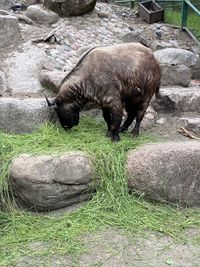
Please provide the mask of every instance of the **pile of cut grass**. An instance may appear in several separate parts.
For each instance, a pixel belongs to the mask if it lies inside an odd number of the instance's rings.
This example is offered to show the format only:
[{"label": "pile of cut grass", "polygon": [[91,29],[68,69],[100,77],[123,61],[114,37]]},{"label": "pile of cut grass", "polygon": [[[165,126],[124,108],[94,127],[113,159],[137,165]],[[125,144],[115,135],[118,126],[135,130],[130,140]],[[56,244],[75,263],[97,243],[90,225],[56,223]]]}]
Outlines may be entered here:
[{"label": "pile of cut grass", "polygon": [[[52,125],[47,125],[38,131],[32,134],[20,135],[11,135],[0,132],[0,189],[1,201],[12,207],[12,199],[9,198],[7,177],[11,160],[19,154],[24,153],[41,154],[62,152],[69,150],[82,150],[90,155],[96,170],[101,178],[101,183],[91,201],[78,210],[63,215],[59,217],[51,217],[47,215],[37,214],[21,211],[12,208],[7,212],[0,212],[0,235],[1,239],[0,254],[0,266],[10,266],[22,257],[44,257],[47,255],[70,254],[75,256],[84,251],[79,238],[88,232],[94,231],[108,227],[116,227],[135,234],[143,235],[147,230],[152,231],[157,231],[178,238],[184,230],[192,226],[200,227],[200,212],[193,210],[188,210],[173,209],[165,205],[154,204],[147,201],[128,192],[126,181],[125,168],[126,152],[148,142],[152,142],[152,138],[142,134],[138,139],[132,139],[129,134],[122,135],[122,140],[118,143],[112,143],[109,139],[105,137],[105,124],[90,118],[82,118],[80,125],[67,132]],[[31,245],[38,242],[43,244],[43,249],[31,250]]]}]

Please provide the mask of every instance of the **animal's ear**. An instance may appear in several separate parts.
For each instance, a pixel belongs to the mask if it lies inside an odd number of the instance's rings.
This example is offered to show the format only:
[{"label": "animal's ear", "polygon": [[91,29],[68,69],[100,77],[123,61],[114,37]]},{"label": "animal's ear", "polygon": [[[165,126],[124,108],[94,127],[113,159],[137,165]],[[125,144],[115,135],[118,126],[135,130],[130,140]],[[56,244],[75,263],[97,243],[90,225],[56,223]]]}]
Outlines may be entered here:
[{"label": "animal's ear", "polygon": [[55,104],[54,101],[52,102],[48,99],[46,95],[45,96],[46,100],[49,107],[52,106],[56,105]]}]

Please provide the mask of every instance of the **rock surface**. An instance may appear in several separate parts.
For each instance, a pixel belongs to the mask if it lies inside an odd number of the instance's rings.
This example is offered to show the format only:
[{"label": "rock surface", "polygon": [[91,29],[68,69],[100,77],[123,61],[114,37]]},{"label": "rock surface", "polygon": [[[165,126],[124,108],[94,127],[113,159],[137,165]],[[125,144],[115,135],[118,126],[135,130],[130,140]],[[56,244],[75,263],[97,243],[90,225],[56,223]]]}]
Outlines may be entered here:
[{"label": "rock surface", "polygon": [[40,24],[47,24],[45,25],[56,23],[58,21],[59,17],[56,13],[44,8],[42,5],[32,5],[27,8],[26,15],[31,19]]},{"label": "rock surface", "polygon": [[7,132],[16,133],[28,133],[33,131],[39,128],[43,124],[50,121],[54,120],[54,114],[52,110],[47,108],[46,102],[44,98],[29,98],[25,99],[13,98],[0,98],[0,112],[1,116],[0,123],[0,129]]},{"label": "rock surface", "polygon": [[4,10],[0,10],[0,15],[9,15],[9,12]]},{"label": "rock surface", "polygon": [[34,95],[38,93],[43,89],[39,81],[39,75],[41,67],[43,60],[46,56],[44,50],[34,46],[30,50],[30,45],[28,49],[22,49],[21,53],[13,52],[12,57],[7,59],[6,62],[7,66],[10,66],[7,71],[7,75],[8,77],[7,82],[10,92],[14,95],[21,95],[25,96],[29,95]]},{"label": "rock surface", "polygon": [[133,42],[138,42],[146,46],[148,46],[148,39],[147,39],[139,32],[128,32],[130,33],[125,33],[127,34],[122,35],[120,39],[124,42],[126,43]]},{"label": "rock surface", "polygon": [[[190,84],[192,76],[192,70],[188,67],[184,65],[180,65],[176,66],[164,64],[162,66],[161,64],[162,71],[161,84],[164,85],[174,85],[187,86]],[[183,74],[184,72],[184,76]]]},{"label": "rock surface", "polygon": [[200,52],[199,52],[197,61],[194,67],[193,68],[193,74],[192,78],[195,79],[199,79],[200,81]]},{"label": "rock surface", "polygon": [[40,72],[40,76],[39,78],[41,83],[44,88],[47,88],[54,92],[58,92],[60,85],[62,81],[66,75],[66,72],[56,71],[42,71]]},{"label": "rock surface", "polygon": [[200,87],[187,87],[187,88],[175,86],[173,87],[164,87],[160,89],[160,97],[154,101],[153,102],[153,107],[157,110],[155,111],[160,111],[166,113],[190,112],[200,112]]},{"label": "rock surface", "polygon": [[61,15],[69,17],[67,16],[78,16],[93,10],[96,4],[96,0],[75,0],[77,1],[71,0],[44,0],[44,6]]},{"label": "rock surface", "polygon": [[26,154],[20,156],[13,161],[11,166],[9,178],[11,183],[11,187],[18,202],[23,207],[40,211],[44,211],[55,210],[61,208],[89,199],[95,185],[94,175],[91,163],[88,157],[83,152],[71,152],[59,155],[51,155],[33,156]]},{"label": "rock surface", "polygon": [[159,143],[145,146],[129,152],[127,160],[128,184],[129,188],[135,190],[153,200],[178,204],[191,207],[198,206],[200,207],[200,142],[196,141],[190,141],[186,142],[177,142]]},{"label": "rock surface", "polygon": [[44,0],[23,0],[23,3],[28,6],[31,5],[39,4]]},{"label": "rock surface", "polygon": [[192,76],[196,76],[197,68],[198,70],[197,66],[199,59],[198,55],[186,50],[177,48],[167,48],[165,49],[159,50],[153,53],[161,65],[162,71],[163,72],[162,77],[162,84],[165,85],[178,85],[187,86],[189,83]]},{"label": "rock surface", "polygon": [[156,57],[160,64],[177,65],[184,65],[190,67],[196,66],[195,65],[198,59],[198,56],[191,52],[183,49],[173,48],[167,48],[165,49],[159,50],[155,52],[154,53],[155,57]]},{"label": "rock surface", "polygon": [[20,37],[19,29],[18,25],[18,21],[16,17],[8,15],[0,15],[0,48],[6,48],[9,46],[13,46],[19,43]]},{"label": "rock surface", "polygon": [[0,73],[0,96],[4,94],[2,93],[4,93],[6,89],[6,84],[5,75],[1,70]]},{"label": "rock surface", "polygon": [[0,9],[8,10],[9,6],[10,8],[12,4],[12,1],[10,0],[1,0],[0,3]]}]

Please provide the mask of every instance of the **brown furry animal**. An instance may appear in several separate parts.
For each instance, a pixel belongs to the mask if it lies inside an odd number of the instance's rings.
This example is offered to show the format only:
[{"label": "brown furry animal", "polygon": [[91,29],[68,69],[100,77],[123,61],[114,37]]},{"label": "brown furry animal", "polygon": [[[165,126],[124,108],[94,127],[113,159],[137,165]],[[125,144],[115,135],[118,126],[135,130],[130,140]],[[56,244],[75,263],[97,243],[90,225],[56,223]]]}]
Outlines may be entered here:
[{"label": "brown furry animal", "polygon": [[[131,123],[136,117],[136,124],[132,131],[133,135],[136,136],[139,134],[139,127],[151,99],[154,93],[158,93],[159,89],[161,74],[160,67],[151,50],[148,48],[138,43],[127,43],[104,47],[95,47],[86,52],[75,67],[64,79],[61,84],[59,91],[52,104],[46,97],[49,106],[54,105],[61,124],[63,128],[68,129],[79,123],[79,112],[87,102],[94,102],[100,105],[102,109],[104,118],[108,127],[107,135],[114,141],[120,140],[119,133],[127,130]],[[123,125],[120,127],[124,107],[127,113],[127,118]]]}]

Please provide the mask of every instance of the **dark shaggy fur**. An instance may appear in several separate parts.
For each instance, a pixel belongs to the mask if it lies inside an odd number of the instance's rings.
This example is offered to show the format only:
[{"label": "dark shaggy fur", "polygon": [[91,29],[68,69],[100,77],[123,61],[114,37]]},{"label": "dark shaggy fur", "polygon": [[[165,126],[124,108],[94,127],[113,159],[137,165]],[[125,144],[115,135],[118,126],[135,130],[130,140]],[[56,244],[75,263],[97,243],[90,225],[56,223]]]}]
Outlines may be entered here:
[{"label": "dark shaggy fur", "polygon": [[[119,140],[119,133],[127,130],[131,123],[136,117],[136,124],[132,131],[134,136],[139,134],[139,127],[151,99],[154,93],[158,94],[161,75],[160,67],[151,50],[138,43],[128,43],[105,47],[99,47],[93,48],[84,54],[75,67],[64,79],[61,84],[60,89],[52,104],[48,103],[50,105],[54,105],[58,115],[61,125],[66,129],[70,128],[79,123],[79,112],[87,102],[94,102],[100,105],[102,109],[104,118],[108,127],[108,134],[114,142]],[[127,118],[123,125],[120,127],[124,108],[127,113]]]}]

